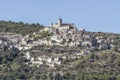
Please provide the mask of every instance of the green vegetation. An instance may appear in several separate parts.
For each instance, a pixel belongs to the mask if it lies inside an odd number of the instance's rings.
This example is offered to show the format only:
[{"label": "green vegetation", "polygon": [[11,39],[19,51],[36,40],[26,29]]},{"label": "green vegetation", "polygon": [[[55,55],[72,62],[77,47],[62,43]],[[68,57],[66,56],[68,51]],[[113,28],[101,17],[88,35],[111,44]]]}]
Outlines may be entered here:
[{"label": "green vegetation", "polygon": [[37,23],[35,24],[31,24],[20,22],[4,21],[0,21],[0,32],[5,32],[18,33],[24,35],[28,34],[39,31],[39,30],[43,28],[44,26],[41,25]]},{"label": "green vegetation", "polygon": [[[74,70],[78,72],[77,76],[76,74],[74,78],[78,78],[75,80],[94,80],[92,79],[97,80],[119,80],[120,78],[120,73],[119,75],[120,71],[120,60],[119,62],[120,57],[120,53],[115,53],[111,51],[105,52],[107,51],[102,51],[104,52],[96,53],[92,53],[88,55],[85,57],[84,57],[80,60],[79,61],[74,68]],[[73,75],[75,74],[70,74]]]},{"label": "green vegetation", "polygon": [[[59,76],[60,80],[64,80],[64,79],[67,80],[119,80],[120,78],[120,63],[119,58],[120,60],[120,53],[118,52],[113,51],[115,50],[102,50],[104,51],[100,51],[94,52],[89,54],[84,57],[79,58],[81,59],[76,60],[68,59],[67,61],[67,59],[63,61],[62,60],[63,64],[61,65],[68,65],[73,62],[75,62],[74,66],[72,67],[69,66],[69,67],[66,66],[67,69],[68,67],[68,69],[63,76]],[[49,53],[54,53],[58,54],[61,53],[61,54],[65,52],[69,54],[69,55],[74,52],[76,48],[60,47],[55,46],[51,47],[41,46],[37,46],[36,48],[35,46],[33,50],[40,50],[42,54],[43,53],[47,55],[51,54]],[[57,71],[62,70],[62,67],[57,67]],[[78,51],[80,50],[78,47]],[[59,79],[55,79],[58,80],[59,80]],[[62,79],[60,78],[62,77]]]},{"label": "green vegetation", "polygon": [[[27,51],[20,51],[16,48],[10,49],[4,45],[0,44],[0,80],[120,80],[120,35],[118,34],[109,33],[95,32],[86,32],[87,34],[91,34],[95,36],[104,36],[104,38],[106,38],[110,35],[110,39],[114,39],[116,40],[110,43],[108,41],[107,44],[111,44],[111,43],[116,46],[111,49],[107,50],[100,50],[97,48],[93,48],[95,49],[91,50],[91,53],[82,55],[75,55],[80,58],[73,59],[75,58],[72,56],[76,54],[74,53],[78,53],[83,50],[87,48],[85,47],[80,47],[54,46],[48,46],[40,45],[32,47],[33,48]],[[37,32],[44,27],[45,26],[43,26],[39,24],[31,24],[20,22],[4,21],[0,21],[0,32],[6,32],[22,34],[23,35],[30,34],[30,37],[35,39],[33,40],[36,40],[42,38],[42,39],[45,38],[49,41],[52,34],[54,33],[50,33],[47,31],[45,31]],[[67,55],[66,59],[59,58],[61,59],[61,65],[55,65],[55,67],[54,69],[47,66],[43,64],[44,65],[39,65],[39,67],[32,65],[34,66],[30,66],[26,63],[30,60],[28,60],[25,58],[23,53],[25,53],[26,52],[30,52],[33,57],[36,57],[40,55],[52,56],[55,55],[55,56],[63,54],[64,56],[65,54]],[[65,44],[66,40],[62,40],[64,41],[60,44]],[[57,32],[55,33],[59,34],[57,29]],[[32,33],[36,32],[35,35]],[[56,73],[52,73],[55,71],[56,71]],[[63,74],[61,73],[59,72],[63,72]]]},{"label": "green vegetation", "polygon": [[[101,52],[101,55],[93,53],[90,54],[85,57],[82,57],[77,64],[73,68],[68,70],[62,77],[59,73],[54,75],[55,74],[51,73],[48,75],[44,75],[47,73],[46,69],[48,69],[44,66],[38,67],[29,67],[29,66],[25,64],[26,60],[23,56],[23,54],[18,50],[6,50],[1,52],[4,52],[0,54],[0,58],[1,58],[0,62],[3,66],[4,67],[0,67],[0,80],[10,80],[21,79],[38,80],[54,80],[52,79],[59,80],[119,80],[120,78],[120,63],[119,58],[120,60],[120,55],[119,53],[105,52]],[[77,73],[78,74],[74,73],[75,70]],[[71,70],[72,72],[70,72]]]}]

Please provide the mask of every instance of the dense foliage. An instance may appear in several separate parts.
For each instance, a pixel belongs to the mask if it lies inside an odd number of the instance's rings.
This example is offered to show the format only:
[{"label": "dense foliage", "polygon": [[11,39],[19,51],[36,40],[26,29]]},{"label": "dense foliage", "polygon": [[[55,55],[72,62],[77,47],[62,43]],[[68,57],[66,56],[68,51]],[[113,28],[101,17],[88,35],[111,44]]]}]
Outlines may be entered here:
[{"label": "dense foliage", "polygon": [[[119,80],[120,78],[120,60],[119,62],[120,57],[120,53],[112,53],[111,51],[109,52],[102,52],[97,54],[93,53],[90,54],[85,57],[83,57],[79,60],[76,62],[78,62],[74,67],[69,69],[69,71],[68,71],[62,76],[59,74],[55,74],[51,73],[48,75],[44,75],[47,73],[46,69],[48,69],[44,65],[40,67],[31,67],[25,64],[26,60],[23,55],[23,52],[21,52],[17,49],[13,49],[11,50],[7,49],[5,50],[3,49],[2,53],[0,55],[0,64],[2,64],[2,67],[0,67],[0,80],[8,80],[21,79],[38,80],[54,80],[52,79],[59,80]],[[77,74],[75,73],[76,71],[77,73]]]},{"label": "dense foliage", "polygon": [[37,23],[35,24],[31,24],[20,22],[4,21],[0,21],[0,32],[5,32],[18,33],[24,35],[32,33],[38,31],[43,28],[43,26]]}]

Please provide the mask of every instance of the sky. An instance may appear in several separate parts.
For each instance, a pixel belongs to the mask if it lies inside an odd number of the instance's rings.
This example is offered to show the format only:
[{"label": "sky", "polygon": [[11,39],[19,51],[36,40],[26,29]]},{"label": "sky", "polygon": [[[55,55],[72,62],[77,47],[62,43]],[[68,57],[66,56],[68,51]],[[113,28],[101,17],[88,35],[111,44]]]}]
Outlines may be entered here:
[{"label": "sky", "polygon": [[49,23],[56,23],[59,17],[61,17],[62,18],[64,23],[74,23],[77,27],[78,29],[83,28],[87,30],[85,31],[106,32],[120,33],[120,0],[0,0],[0,20],[4,20],[8,21],[9,20],[17,22],[21,21],[29,23],[39,23],[43,25],[48,26],[51,24]]}]

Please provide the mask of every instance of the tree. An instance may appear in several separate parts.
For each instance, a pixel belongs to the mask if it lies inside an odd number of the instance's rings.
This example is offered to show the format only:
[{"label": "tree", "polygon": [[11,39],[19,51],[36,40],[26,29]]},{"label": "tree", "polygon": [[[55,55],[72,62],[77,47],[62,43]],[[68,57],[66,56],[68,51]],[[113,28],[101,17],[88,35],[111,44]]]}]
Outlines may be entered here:
[{"label": "tree", "polygon": [[7,64],[8,62],[6,58],[3,58],[2,60],[2,64]]}]

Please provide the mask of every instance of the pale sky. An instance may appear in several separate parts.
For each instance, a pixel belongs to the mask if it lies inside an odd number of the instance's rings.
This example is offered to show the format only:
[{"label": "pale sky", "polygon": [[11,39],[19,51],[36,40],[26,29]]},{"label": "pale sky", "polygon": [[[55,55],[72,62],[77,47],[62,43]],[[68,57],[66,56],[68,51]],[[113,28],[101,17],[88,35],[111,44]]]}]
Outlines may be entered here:
[{"label": "pale sky", "polygon": [[11,20],[16,22],[21,21],[31,23],[38,23],[42,24],[48,27],[51,22],[56,23],[58,18],[61,17],[65,23],[75,23],[78,29],[82,27],[83,28],[84,28],[88,31],[96,31],[109,32],[120,33],[120,0],[0,0],[0,20]]}]

